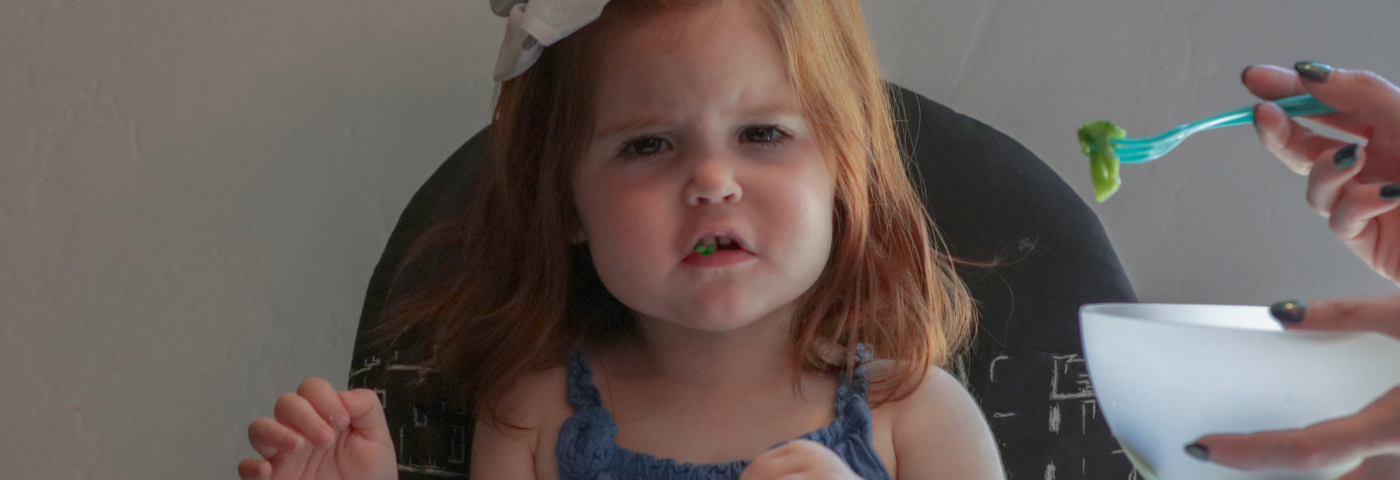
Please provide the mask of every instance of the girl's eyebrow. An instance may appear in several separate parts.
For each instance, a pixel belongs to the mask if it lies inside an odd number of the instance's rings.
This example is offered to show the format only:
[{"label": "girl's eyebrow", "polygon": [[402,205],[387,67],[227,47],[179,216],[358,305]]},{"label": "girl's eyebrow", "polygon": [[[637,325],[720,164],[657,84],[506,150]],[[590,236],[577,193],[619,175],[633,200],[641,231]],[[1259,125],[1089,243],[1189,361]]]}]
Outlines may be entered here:
[{"label": "girl's eyebrow", "polygon": [[[649,125],[654,125],[671,120],[664,115],[651,113],[629,121],[605,125],[601,128],[597,129],[594,138],[598,140],[610,138],[621,133],[639,129]],[[800,121],[804,118],[799,109],[789,105],[779,104],[767,104],[754,109],[745,111],[741,117],[781,117],[786,120],[793,119]]]},{"label": "girl's eyebrow", "polygon": [[610,138],[624,132],[635,130],[646,126],[664,122],[666,120],[662,115],[649,114],[630,121],[609,125],[597,130],[594,136],[595,139],[605,139]]}]

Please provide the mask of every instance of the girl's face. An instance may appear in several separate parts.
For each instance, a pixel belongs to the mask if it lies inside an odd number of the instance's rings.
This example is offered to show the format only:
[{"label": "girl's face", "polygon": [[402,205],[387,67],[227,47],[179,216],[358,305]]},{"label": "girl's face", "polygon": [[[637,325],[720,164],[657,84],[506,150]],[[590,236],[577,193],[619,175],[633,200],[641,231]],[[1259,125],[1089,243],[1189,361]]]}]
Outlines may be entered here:
[{"label": "girl's face", "polygon": [[[761,13],[749,1],[727,1],[655,18],[606,42],[595,98],[594,130],[588,153],[572,170],[573,195],[596,269],[608,290],[645,322],[659,320],[694,329],[717,332],[739,328],[766,317],[779,318],[792,312],[789,307],[818,280],[830,253],[833,233],[834,181],[786,73],[783,56],[760,23]],[[713,255],[695,254],[696,243],[712,235],[720,238]],[[738,249],[723,244],[730,239]]]}]

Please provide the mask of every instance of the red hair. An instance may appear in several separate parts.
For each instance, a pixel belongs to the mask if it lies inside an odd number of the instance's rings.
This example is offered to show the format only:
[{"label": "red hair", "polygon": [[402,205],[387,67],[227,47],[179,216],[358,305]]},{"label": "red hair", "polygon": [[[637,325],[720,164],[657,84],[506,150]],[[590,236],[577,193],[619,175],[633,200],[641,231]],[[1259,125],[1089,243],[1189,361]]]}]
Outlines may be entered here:
[{"label": "red hair", "polygon": [[[378,338],[383,346],[407,331],[424,339],[417,360],[449,375],[466,399],[488,418],[499,418],[501,398],[517,377],[563,364],[572,350],[590,342],[637,334],[628,310],[606,291],[594,270],[586,248],[569,245],[570,232],[578,226],[569,186],[570,167],[585,154],[592,131],[592,88],[607,34],[666,11],[701,6],[722,0],[612,0],[599,20],[547,49],[530,70],[500,85],[475,200],[464,214],[429,228],[411,249],[404,265],[431,263],[439,273],[430,283],[411,290],[390,306]],[[892,368],[872,384],[872,407],[909,395],[931,368],[945,365],[968,341],[975,313],[969,293],[954,271],[954,260],[936,247],[936,232],[906,173],[904,160],[897,146],[890,105],[857,0],[754,0],[786,62],[787,71],[836,181],[833,248],[822,276],[800,299],[792,323],[795,355],[809,372],[847,375],[857,365],[856,346],[864,343],[878,358],[892,360]]]}]

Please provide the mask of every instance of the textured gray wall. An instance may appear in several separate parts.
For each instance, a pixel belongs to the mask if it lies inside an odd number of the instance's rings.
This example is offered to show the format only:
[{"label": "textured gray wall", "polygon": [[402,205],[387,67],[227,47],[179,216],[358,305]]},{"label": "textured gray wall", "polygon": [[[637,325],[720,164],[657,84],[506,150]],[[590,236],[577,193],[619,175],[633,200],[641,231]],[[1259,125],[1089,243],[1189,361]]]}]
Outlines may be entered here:
[{"label": "textured gray wall", "polygon": [[[0,9],[0,423],[0,468],[6,478],[234,478],[237,459],[251,454],[244,427],[305,376],[323,376],[343,387],[360,303],[371,269],[403,205],[435,166],[489,119],[490,74],[504,24],[479,0],[388,2],[282,2],[9,0]],[[1216,1],[867,0],[866,10],[888,77],[1021,139],[1090,199],[1086,160],[1078,153],[1073,131],[1088,119],[1111,118],[1137,136],[1250,103],[1237,75],[1249,63],[1310,59],[1372,69],[1399,81],[1400,4],[1390,0],[1335,2],[1262,0]],[[1239,127],[1194,138],[1161,162],[1125,169],[1125,187],[1112,201],[1097,207],[1144,301],[1263,304],[1283,297],[1395,291],[1347,253],[1303,203],[1302,183],[1259,147],[1249,128]]]}]

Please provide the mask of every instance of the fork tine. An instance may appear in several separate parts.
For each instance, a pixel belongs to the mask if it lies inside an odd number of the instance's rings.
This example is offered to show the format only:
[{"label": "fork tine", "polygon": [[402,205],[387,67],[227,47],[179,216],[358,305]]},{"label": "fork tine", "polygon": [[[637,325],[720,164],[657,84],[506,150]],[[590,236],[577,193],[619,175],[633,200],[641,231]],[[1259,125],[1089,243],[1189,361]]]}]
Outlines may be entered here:
[{"label": "fork tine", "polygon": [[1171,143],[1166,143],[1158,145],[1136,147],[1120,148],[1114,148],[1114,152],[1119,156],[1141,154],[1146,153],[1163,152],[1168,151],[1174,148],[1176,142]]},{"label": "fork tine", "polygon": [[1156,154],[1143,153],[1139,154],[1134,154],[1119,157],[1119,162],[1123,164],[1128,164],[1145,163],[1159,158],[1164,154]]},{"label": "fork tine", "polygon": [[1175,140],[1148,146],[1137,146],[1125,148],[1114,148],[1115,152],[1119,157],[1120,163],[1144,163],[1162,157],[1171,151],[1183,141],[1180,138]]},{"label": "fork tine", "polygon": [[1160,135],[1156,137],[1144,138],[1130,138],[1114,140],[1111,142],[1114,144],[1120,146],[1148,145],[1160,140],[1164,136]]}]

